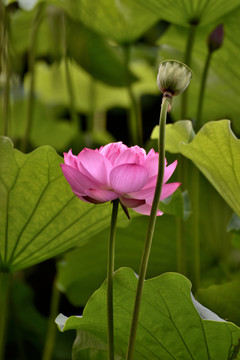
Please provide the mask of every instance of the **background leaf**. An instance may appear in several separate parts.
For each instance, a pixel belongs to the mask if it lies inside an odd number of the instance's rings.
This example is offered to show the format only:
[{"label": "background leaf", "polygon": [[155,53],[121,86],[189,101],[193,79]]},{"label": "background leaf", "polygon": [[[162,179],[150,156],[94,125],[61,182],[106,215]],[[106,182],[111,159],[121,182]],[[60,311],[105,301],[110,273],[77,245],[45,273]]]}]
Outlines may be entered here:
[{"label": "background leaf", "polygon": [[[227,118],[231,120],[234,131],[240,135],[239,110],[239,106],[238,99],[240,95],[239,82],[240,75],[239,62],[240,59],[239,50],[240,29],[238,25],[240,13],[240,8],[238,3],[238,7],[233,11],[207,26],[196,28],[196,35],[195,35],[190,66],[193,72],[193,76],[190,84],[188,88],[188,108],[187,117],[196,120],[198,102],[201,80],[208,50],[207,45],[207,39],[209,35],[216,26],[222,23],[224,28],[223,46],[212,54],[209,71],[207,77],[206,88],[202,112],[202,120],[204,123],[211,120]],[[182,26],[172,25],[158,41],[159,49],[159,56],[158,60],[173,58],[184,62],[185,56],[185,48],[190,29],[186,29]],[[181,96],[174,98],[171,114],[176,120],[181,119]],[[199,2],[200,7],[202,3],[207,8],[209,3],[215,7],[216,3],[212,2]],[[217,9],[224,9],[220,7],[218,1]]]},{"label": "background leaf", "polygon": [[160,1],[156,0],[151,0],[146,3],[144,0],[140,0],[140,3],[149,9],[151,9],[154,13],[158,13],[161,18],[175,24],[186,26],[192,24],[206,25],[215,21],[232,10],[238,8],[240,3],[236,0],[232,0],[227,3],[223,0],[219,0],[217,3],[213,0],[206,1],[190,0],[185,0],[177,2],[173,0],[164,0]]},{"label": "background leaf", "polygon": [[143,7],[136,1],[128,2],[118,1],[114,2],[110,0],[100,0],[97,2],[93,2],[86,0],[75,0],[65,1],[51,0],[52,3],[62,8],[74,19],[80,20],[82,22],[88,27],[99,33],[112,39],[119,43],[126,43],[134,41],[139,37],[151,26],[158,20],[158,14],[148,11],[145,5],[143,13]]},{"label": "background leaf", "polygon": [[[195,135],[195,133],[193,129],[192,122],[189,120],[181,120],[179,121],[178,121],[174,124],[167,124],[166,131],[165,139],[166,145],[166,151],[168,151],[172,153],[176,153],[180,152],[180,144],[183,143],[188,143],[192,141]],[[159,128],[159,126],[156,126],[153,130],[151,137],[151,138],[156,139],[158,138]]]},{"label": "background leaf", "polygon": [[182,154],[192,160],[217,190],[235,212],[240,215],[240,194],[239,190],[240,186],[240,164],[239,160],[240,148],[240,142],[233,133],[230,127],[230,122],[226,120],[215,122],[209,122],[202,128],[190,144],[181,144],[180,147]]},{"label": "background leaf", "polygon": [[197,293],[197,298],[200,302],[202,304],[208,308],[215,312],[221,317],[229,321],[233,322],[239,326],[240,324],[240,315],[239,302],[238,300],[240,296],[240,283],[239,279],[235,280],[221,284],[212,285],[208,287],[203,289],[199,289]]}]

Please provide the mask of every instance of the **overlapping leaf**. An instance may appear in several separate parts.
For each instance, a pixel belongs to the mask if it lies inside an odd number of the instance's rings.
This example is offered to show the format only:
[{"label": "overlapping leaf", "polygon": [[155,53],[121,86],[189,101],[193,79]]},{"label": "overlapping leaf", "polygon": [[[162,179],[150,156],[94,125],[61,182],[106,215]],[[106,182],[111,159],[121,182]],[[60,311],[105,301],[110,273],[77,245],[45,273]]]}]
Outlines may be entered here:
[{"label": "overlapping leaf", "polygon": [[62,173],[59,165],[63,159],[50,147],[46,146],[37,149],[31,153],[25,154],[13,149],[11,142],[6,138],[1,138],[0,155],[0,196],[1,200],[0,215],[0,269],[12,270],[21,269],[57,255],[74,246],[85,243],[88,237],[101,230],[107,226],[109,222],[110,208],[109,204],[96,206],[82,202],[73,194]]},{"label": "overlapping leaf", "polygon": [[[190,282],[180,274],[169,273],[146,281],[145,280],[136,342],[134,359],[172,359],[179,360],[183,359],[206,360],[213,359],[224,360],[229,359],[233,346],[238,344],[240,329],[232,323],[202,320],[193,304],[190,293]],[[106,282],[101,287],[92,297],[86,306],[82,317],[73,316],[69,318],[60,315],[56,320],[59,327],[62,331],[70,329],[78,329],[78,335],[73,348],[73,360],[82,359],[86,360],[95,359],[101,360],[106,359],[107,353],[106,291]],[[131,318],[137,282],[137,278],[132,269],[122,268],[114,274],[114,291],[115,357],[120,360],[125,359]]]}]

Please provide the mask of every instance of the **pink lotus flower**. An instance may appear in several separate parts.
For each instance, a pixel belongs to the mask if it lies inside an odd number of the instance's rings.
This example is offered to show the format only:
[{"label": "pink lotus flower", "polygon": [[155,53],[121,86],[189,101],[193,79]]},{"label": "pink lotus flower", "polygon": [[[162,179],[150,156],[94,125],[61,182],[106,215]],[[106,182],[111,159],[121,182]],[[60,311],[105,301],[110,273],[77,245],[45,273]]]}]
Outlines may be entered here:
[{"label": "pink lotus flower", "polygon": [[[77,156],[73,155],[71,149],[68,153],[64,153],[64,164],[61,164],[63,173],[71,188],[74,194],[82,200],[88,202],[98,204],[113,200],[119,198],[121,203],[126,207],[132,208],[136,212],[141,214],[150,215],[151,208],[155,190],[158,168],[158,154],[152,148],[147,155],[145,150],[138,146],[134,146],[129,148],[121,142],[107,144],[95,150],[85,148]],[[167,198],[179,187],[180,183],[166,183],[173,173],[177,164],[177,160],[168,166],[165,160],[165,169],[163,186],[160,200]],[[157,215],[162,215],[162,211],[158,210]]]}]

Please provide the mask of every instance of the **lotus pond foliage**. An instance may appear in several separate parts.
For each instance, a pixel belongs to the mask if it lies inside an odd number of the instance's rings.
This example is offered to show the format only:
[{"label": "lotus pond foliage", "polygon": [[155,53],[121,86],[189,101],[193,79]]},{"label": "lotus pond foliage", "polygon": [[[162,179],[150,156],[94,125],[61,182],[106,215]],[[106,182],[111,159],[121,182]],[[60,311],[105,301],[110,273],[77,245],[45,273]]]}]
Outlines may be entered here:
[{"label": "lotus pond foliage", "polygon": [[34,359],[49,360],[229,360],[240,359],[240,113],[239,108],[240,86],[240,5],[238,0],[210,0],[206,2],[191,0],[97,0],[4,0],[0,5],[0,360]]}]

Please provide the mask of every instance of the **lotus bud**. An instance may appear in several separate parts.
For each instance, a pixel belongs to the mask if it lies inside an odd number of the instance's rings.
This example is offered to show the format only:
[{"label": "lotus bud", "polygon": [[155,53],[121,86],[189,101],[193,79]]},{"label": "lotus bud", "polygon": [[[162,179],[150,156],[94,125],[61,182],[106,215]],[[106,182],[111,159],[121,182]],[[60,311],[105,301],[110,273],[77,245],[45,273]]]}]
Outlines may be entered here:
[{"label": "lotus bud", "polygon": [[222,46],[224,35],[224,31],[223,26],[222,24],[218,26],[212,31],[207,40],[208,47],[210,52],[212,52],[218,49]]},{"label": "lotus bud", "polygon": [[158,76],[157,77],[157,81],[158,87],[162,93],[166,96],[170,97],[178,95],[182,93],[188,86],[192,76],[192,72],[189,67],[182,63],[178,61],[172,60],[161,61],[159,68]]}]

